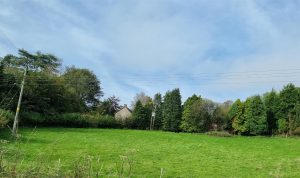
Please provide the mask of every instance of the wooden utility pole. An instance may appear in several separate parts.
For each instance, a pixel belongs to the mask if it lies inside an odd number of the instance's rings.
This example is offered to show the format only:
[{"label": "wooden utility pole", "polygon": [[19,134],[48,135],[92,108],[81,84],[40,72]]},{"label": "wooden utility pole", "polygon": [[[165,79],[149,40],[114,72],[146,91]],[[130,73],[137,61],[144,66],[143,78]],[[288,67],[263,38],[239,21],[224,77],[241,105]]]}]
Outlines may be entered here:
[{"label": "wooden utility pole", "polygon": [[14,120],[12,134],[13,137],[17,137],[18,124],[18,120],[20,108],[21,103],[22,99],[23,92],[25,83],[25,80],[27,72],[27,68],[25,66],[25,69],[22,82],[21,85],[21,89],[18,101],[17,109],[16,110],[16,114]]},{"label": "wooden utility pole", "polygon": [[150,126],[150,130],[153,130],[154,128],[156,113],[156,109],[157,105],[155,103],[154,105],[154,110],[152,111],[151,120]]}]

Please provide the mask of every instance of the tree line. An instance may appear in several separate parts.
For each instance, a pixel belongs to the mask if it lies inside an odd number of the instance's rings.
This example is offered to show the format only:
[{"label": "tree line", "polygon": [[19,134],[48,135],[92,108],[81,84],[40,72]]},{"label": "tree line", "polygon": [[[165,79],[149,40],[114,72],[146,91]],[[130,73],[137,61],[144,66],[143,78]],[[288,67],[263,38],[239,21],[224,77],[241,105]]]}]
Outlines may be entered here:
[{"label": "tree line", "polygon": [[132,104],[132,118],[127,118],[125,122],[119,122],[114,118],[114,114],[121,109],[119,97],[113,96],[106,99],[101,99],[104,95],[101,82],[93,72],[87,69],[77,68],[73,66],[62,69],[62,61],[54,55],[39,52],[31,53],[25,50],[21,49],[17,55],[7,55],[1,58],[0,67],[0,128],[11,123],[17,103],[20,86],[23,76],[24,70],[27,69],[26,81],[21,108],[21,125],[36,126],[93,127],[106,127],[110,128],[119,127],[123,127],[137,129],[150,129],[151,118],[154,119],[153,128],[157,130],[162,130],[176,132],[192,132],[199,133],[211,131],[225,131],[236,134],[247,135],[266,135],[281,134],[290,135],[299,132],[300,120],[300,89],[292,84],[288,84],[279,92],[272,90],[260,96],[258,95],[252,96],[243,101],[239,99],[234,102],[228,101],[221,103],[217,103],[195,94],[189,97],[183,104],[179,88],[167,92],[163,95],[157,93],[153,98],[141,93],[137,94],[134,98]]},{"label": "tree line", "polygon": [[[112,100],[119,99],[112,97],[105,101],[101,101],[103,94],[101,82],[93,72],[87,69],[79,68],[72,66],[62,69],[62,61],[54,55],[38,52],[34,53],[30,53],[26,50],[20,49],[18,55],[7,55],[1,58],[0,67],[0,126],[11,125],[12,120],[17,104],[20,91],[21,83],[25,69],[27,70],[27,74],[25,80],[24,92],[21,105],[21,109],[20,124],[25,125],[76,126],[88,126],[97,124],[99,117],[107,124],[113,122],[114,118],[110,117],[114,111],[106,105]],[[118,105],[113,109],[118,109]]]},{"label": "tree line", "polygon": [[[157,110],[156,119],[157,120],[156,129],[160,129],[168,131],[181,132],[190,132],[201,133],[211,131],[226,131],[233,134],[246,135],[267,135],[282,134],[286,135],[299,134],[300,130],[300,88],[299,88],[292,84],[288,84],[279,92],[277,92],[273,89],[261,96],[257,95],[249,97],[244,101],[237,99],[233,104],[230,100],[220,104],[193,94],[181,105],[181,97],[179,89],[175,89],[171,91],[166,92],[163,99],[159,93],[155,95],[154,100],[159,106]],[[144,123],[146,124],[137,128],[143,129],[147,128],[150,121],[152,101],[148,99],[148,102],[143,105],[141,101],[137,101],[136,105],[133,111],[133,120],[139,120],[140,123]],[[155,98],[159,98],[157,102]]]}]

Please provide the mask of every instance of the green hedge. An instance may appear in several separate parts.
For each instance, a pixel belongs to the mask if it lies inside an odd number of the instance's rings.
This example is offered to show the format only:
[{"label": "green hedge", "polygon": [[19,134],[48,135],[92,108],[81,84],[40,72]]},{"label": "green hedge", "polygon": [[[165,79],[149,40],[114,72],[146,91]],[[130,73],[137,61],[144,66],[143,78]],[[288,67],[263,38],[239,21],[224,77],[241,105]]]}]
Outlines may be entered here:
[{"label": "green hedge", "polygon": [[92,113],[86,114],[74,113],[70,113],[51,115],[44,115],[34,112],[26,112],[21,114],[21,119],[20,117],[21,125],[26,126],[47,126],[68,127],[80,127],[84,128],[88,127],[99,128],[115,128],[119,126],[113,116],[96,114]]}]

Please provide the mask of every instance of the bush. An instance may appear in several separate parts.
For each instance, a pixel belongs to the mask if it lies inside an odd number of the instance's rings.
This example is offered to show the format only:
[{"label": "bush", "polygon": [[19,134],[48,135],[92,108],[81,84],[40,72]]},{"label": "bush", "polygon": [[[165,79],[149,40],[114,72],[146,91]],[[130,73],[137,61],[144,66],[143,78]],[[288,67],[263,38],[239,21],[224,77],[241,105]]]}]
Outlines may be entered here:
[{"label": "bush", "polygon": [[83,115],[83,116],[88,123],[89,127],[107,128],[113,128],[117,127],[117,123],[114,117],[109,115],[101,115],[97,114],[95,115],[85,114],[87,115]]},{"label": "bush", "polygon": [[13,121],[14,115],[11,111],[7,111],[7,110],[0,109],[0,128],[3,128],[8,122]]},{"label": "bush", "polygon": [[121,119],[116,119],[117,125],[122,128],[128,128],[126,129],[134,128],[134,121],[132,117],[127,117],[129,118]]},{"label": "bush", "polygon": [[74,127],[85,128],[89,127],[96,128],[116,128],[118,125],[114,117],[113,116],[96,114],[92,113],[85,114],[75,113],[56,114],[54,115],[44,115],[34,112],[26,112],[21,114],[21,124],[24,126],[48,126],[69,127]]},{"label": "bush", "polygon": [[230,137],[234,136],[229,133],[225,131],[209,131],[211,132],[207,132],[207,135],[211,136],[222,137]]},{"label": "bush", "polygon": [[45,116],[39,113],[35,112],[22,112],[20,115],[20,125],[33,126],[40,125],[45,122]]},{"label": "bush", "polygon": [[293,131],[293,135],[295,135],[300,136],[300,127],[298,127]]}]

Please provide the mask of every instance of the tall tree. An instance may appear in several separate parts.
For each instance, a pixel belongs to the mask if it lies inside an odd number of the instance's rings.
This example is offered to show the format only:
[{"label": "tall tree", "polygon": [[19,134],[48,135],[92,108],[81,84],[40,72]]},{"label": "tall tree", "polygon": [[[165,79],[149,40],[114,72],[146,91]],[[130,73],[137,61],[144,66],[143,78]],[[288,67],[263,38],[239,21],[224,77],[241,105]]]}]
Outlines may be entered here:
[{"label": "tall tree", "polygon": [[183,110],[182,119],[180,126],[181,129],[186,132],[199,132],[202,130],[198,127],[201,120],[201,116],[200,112],[202,112],[200,108],[201,108],[202,101],[201,97],[194,94],[186,100],[183,106]]},{"label": "tall tree", "polygon": [[120,103],[119,105],[120,99],[118,97],[114,96],[113,96],[111,97],[110,97],[101,102],[98,108],[98,110],[99,110],[101,114],[106,115],[111,115],[113,116],[117,111],[121,109]]},{"label": "tall tree", "polygon": [[227,101],[217,106],[213,113],[212,120],[213,126],[215,126],[215,128],[213,129],[220,130],[230,130],[231,128],[231,124],[230,120],[228,116],[228,113],[232,103],[230,102],[232,101]]},{"label": "tall tree", "polygon": [[[21,79],[23,78],[23,72],[24,72],[21,68],[25,68],[28,70],[27,77],[27,84],[34,80],[37,75],[45,73],[52,75],[57,72],[62,62],[55,56],[51,54],[46,54],[39,52],[34,53],[30,53],[24,49],[20,49],[17,56],[9,54],[5,56],[1,62],[2,66],[6,66],[4,76],[5,80],[3,80],[6,89],[12,86],[14,91],[10,90],[10,92],[3,92],[8,94],[4,98],[12,98],[15,94],[9,97],[10,93],[16,93],[19,89],[19,85],[14,85],[21,83]],[[35,88],[35,95],[38,99],[38,93],[40,92],[39,88]],[[24,91],[24,96],[28,95],[28,88],[25,84],[26,88]],[[47,82],[44,77],[38,82]],[[11,102],[6,103],[15,103],[15,101]],[[22,108],[25,106],[23,102]],[[23,100],[26,101],[23,96]],[[12,109],[11,106],[8,107]],[[46,85],[43,86],[47,87]]]},{"label": "tall tree", "polygon": [[[280,128],[278,129],[282,131],[287,130],[286,135],[287,134],[291,135],[293,130],[294,130],[297,125],[296,122],[296,106],[299,101],[299,95],[298,91],[300,91],[292,84],[288,84],[283,88],[279,95],[280,101],[280,111],[278,114],[278,119],[279,117],[278,123],[278,127],[283,127],[285,128]],[[285,123],[287,124],[282,124]]]},{"label": "tall tree", "polygon": [[280,108],[279,109],[280,101],[279,96],[275,90],[273,88],[272,91],[264,94],[263,97],[264,102],[266,109],[267,120],[268,132],[270,134],[272,134],[276,133],[277,129],[277,117],[276,117],[278,113]]},{"label": "tall tree", "polygon": [[150,123],[150,119],[149,114],[146,108],[142,105],[141,101],[138,100],[136,104],[132,114],[133,124],[135,128],[140,129],[144,129],[148,128]]},{"label": "tall tree", "polygon": [[267,123],[266,112],[265,107],[259,95],[255,96],[254,96],[247,99],[245,103],[245,112],[244,110],[245,115],[245,119],[244,126],[246,130],[241,133],[247,134],[254,135],[264,134],[267,130]]},{"label": "tall tree", "polygon": [[57,72],[59,67],[61,66],[61,60],[59,59],[55,56],[51,54],[46,54],[39,52],[39,51],[34,54],[30,53],[27,51],[23,49],[19,49],[19,56],[11,55],[7,55],[3,58],[3,62],[7,65],[11,67],[21,67],[26,68],[30,71],[34,71],[36,72],[40,71]]},{"label": "tall tree", "polygon": [[244,103],[239,99],[237,99],[233,104],[230,109],[228,113],[228,116],[232,123],[232,127],[234,132],[237,133],[242,133],[246,131],[245,124],[244,126],[245,121],[244,110]]},{"label": "tall tree", "polygon": [[166,92],[165,97],[164,95],[163,114],[163,129],[167,131],[173,131],[178,132],[180,129],[180,124],[182,113],[181,98],[180,91],[178,88],[171,91]]},{"label": "tall tree", "polygon": [[155,110],[155,117],[154,128],[160,130],[158,129],[162,129],[162,119],[163,121],[162,112],[162,97],[160,93],[158,93],[154,95],[154,97],[153,102],[156,107]]},{"label": "tall tree", "polygon": [[100,85],[101,84],[96,75],[91,71],[87,69],[81,69],[73,67],[68,67],[64,73],[63,76],[66,86],[68,89],[68,91],[72,93],[78,98],[78,102],[80,103],[87,109],[95,108],[99,103],[100,98],[104,95],[103,94],[102,89]]},{"label": "tall tree", "polygon": [[32,112],[36,112],[44,114],[53,114],[63,112],[65,112],[68,107],[69,103],[67,101],[64,85],[62,81],[58,77],[50,75],[44,72],[31,72],[27,78],[25,87],[24,92],[22,106],[23,110]]}]

